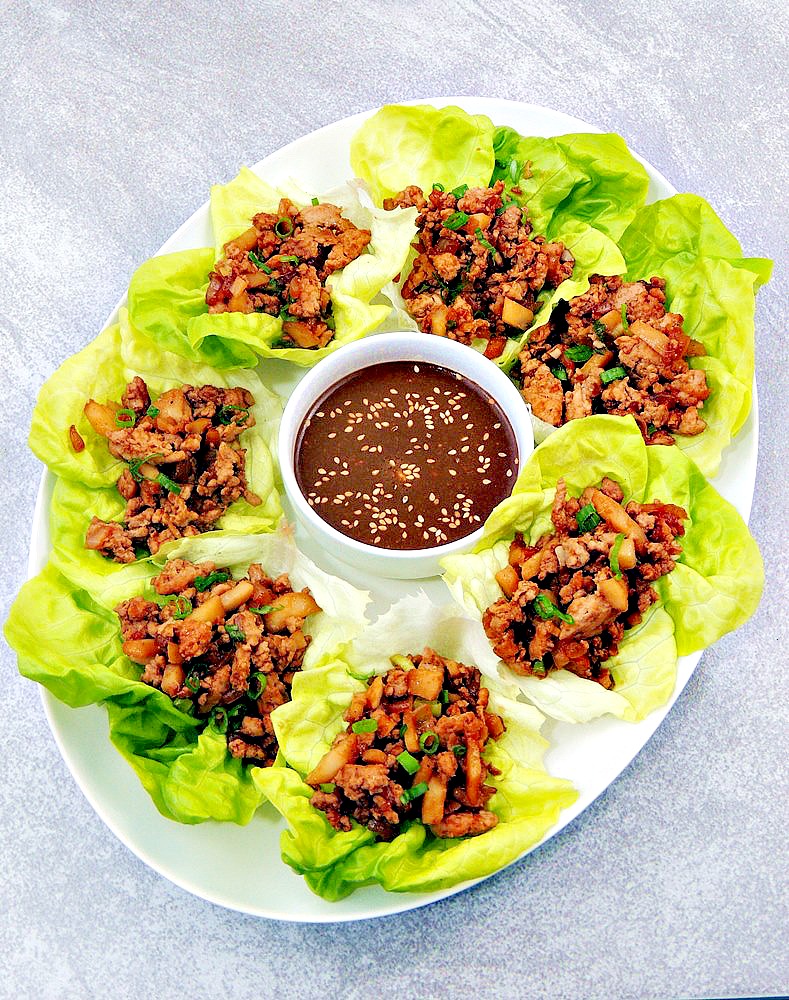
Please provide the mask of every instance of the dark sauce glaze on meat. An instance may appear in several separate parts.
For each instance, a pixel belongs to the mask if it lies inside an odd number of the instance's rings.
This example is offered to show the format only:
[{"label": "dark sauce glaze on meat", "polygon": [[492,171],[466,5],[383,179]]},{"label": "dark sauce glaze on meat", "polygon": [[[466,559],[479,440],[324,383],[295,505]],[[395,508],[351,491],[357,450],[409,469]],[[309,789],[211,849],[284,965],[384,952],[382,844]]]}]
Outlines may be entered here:
[{"label": "dark sauce glaze on meat", "polygon": [[481,526],[494,507],[510,494],[518,473],[518,451],[512,427],[497,402],[470,379],[437,365],[419,362],[391,362],[370,367],[341,380],[316,402],[300,428],[295,449],[296,478],[303,495],[321,518],[348,537],[387,549],[416,550],[445,544],[467,536]]}]

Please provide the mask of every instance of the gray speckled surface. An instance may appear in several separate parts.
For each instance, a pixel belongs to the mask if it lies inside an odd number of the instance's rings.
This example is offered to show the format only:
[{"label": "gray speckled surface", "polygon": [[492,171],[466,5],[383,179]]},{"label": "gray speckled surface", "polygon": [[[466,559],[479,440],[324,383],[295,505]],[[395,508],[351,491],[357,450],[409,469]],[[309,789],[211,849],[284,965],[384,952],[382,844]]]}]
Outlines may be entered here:
[{"label": "gray speckled surface", "polygon": [[0,295],[2,489],[0,611],[3,616],[22,577],[39,467],[24,445],[35,391],[59,362],[93,337],[133,271],[205,198],[208,184],[322,124],[386,101],[450,92],[508,97],[550,105],[621,133],[679,188],[706,195],[751,253],[776,257],[777,276],[759,298],[756,335],[763,437],[752,525],[767,557],[767,596],[753,621],[709,651],[667,721],[627,771],[587,812],[528,860],[465,894],[420,911],[363,925],[291,926],[239,916],[194,899],[151,872],[109,833],[75,786],[51,738],[34,685],[19,678],[7,647],[1,647],[5,722],[0,730],[0,995],[45,997],[318,996],[366,997],[711,996],[786,992],[786,776],[785,381],[787,313],[784,305],[786,145],[780,65],[786,61],[786,17],[764,0],[724,3],[627,0],[612,7],[581,2],[482,4],[464,0],[439,18],[428,4],[262,3],[10,2],[0,24],[0,237],[4,259]]}]

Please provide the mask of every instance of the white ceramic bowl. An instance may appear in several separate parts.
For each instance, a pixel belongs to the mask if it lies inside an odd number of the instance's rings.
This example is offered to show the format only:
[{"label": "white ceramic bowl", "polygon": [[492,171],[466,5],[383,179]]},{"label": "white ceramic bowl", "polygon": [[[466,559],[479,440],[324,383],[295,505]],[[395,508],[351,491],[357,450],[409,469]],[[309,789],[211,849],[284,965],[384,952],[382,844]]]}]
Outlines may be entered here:
[{"label": "white ceramic bowl", "polygon": [[303,421],[318,399],[344,377],[381,363],[403,361],[434,363],[469,378],[496,399],[510,423],[517,441],[519,470],[534,448],[532,427],[528,409],[512,382],[497,366],[474,349],[442,337],[411,332],[395,332],[377,335],[348,345],[323,360],[306,375],[291,394],[284,411],[279,432],[279,456],[285,489],[298,518],[312,536],[335,556],[350,564],[390,578],[415,579],[433,576],[440,572],[439,560],[445,556],[470,548],[482,536],[482,527],[461,539],[442,545],[416,550],[385,549],[347,537],[322,519],[308,503],[297,483],[295,472],[295,442]]}]

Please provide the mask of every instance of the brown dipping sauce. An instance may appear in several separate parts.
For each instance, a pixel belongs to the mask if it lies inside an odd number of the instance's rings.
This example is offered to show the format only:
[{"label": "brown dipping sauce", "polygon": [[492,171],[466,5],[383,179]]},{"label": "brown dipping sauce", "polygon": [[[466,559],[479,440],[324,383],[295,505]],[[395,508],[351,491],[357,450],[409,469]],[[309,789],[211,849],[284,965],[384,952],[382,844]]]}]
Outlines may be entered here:
[{"label": "brown dipping sauce", "polygon": [[446,544],[469,535],[482,525],[494,507],[511,493],[518,471],[517,445],[513,429],[497,402],[470,379],[432,363],[397,361],[372,366],[342,379],[316,402],[304,420],[296,439],[296,480],[308,503],[323,520],[348,537],[387,549],[414,550]]}]

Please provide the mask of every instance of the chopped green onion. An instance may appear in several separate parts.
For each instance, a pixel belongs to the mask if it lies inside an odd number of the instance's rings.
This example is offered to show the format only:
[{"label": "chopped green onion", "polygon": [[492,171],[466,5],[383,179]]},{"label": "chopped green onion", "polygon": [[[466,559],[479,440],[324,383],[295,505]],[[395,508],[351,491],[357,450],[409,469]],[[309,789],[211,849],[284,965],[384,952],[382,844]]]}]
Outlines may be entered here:
[{"label": "chopped green onion", "polygon": [[619,533],[616,537],[609,555],[609,565],[617,579],[622,579],[622,574],[619,564],[619,552],[623,541],[625,537],[624,533]]},{"label": "chopped green onion", "polygon": [[175,609],[172,617],[179,620],[185,619],[192,611],[192,604],[190,600],[183,595],[180,595],[172,601],[167,603],[173,605]]},{"label": "chopped green onion", "polygon": [[579,529],[582,533],[591,532],[600,524],[602,520],[592,504],[586,504],[577,512],[576,517]]},{"label": "chopped green onion", "polygon": [[259,672],[251,674],[250,683],[248,689],[248,694],[254,701],[261,697],[267,686],[268,679],[265,673]]},{"label": "chopped green onion", "polygon": [[657,429],[654,423],[651,422],[647,424],[647,431],[649,435],[653,435],[656,431]]},{"label": "chopped green onion", "polygon": [[543,660],[542,659],[534,661],[531,665],[532,673],[540,676],[545,676],[547,671]]},{"label": "chopped green onion", "polygon": [[336,322],[333,315],[329,314],[324,320],[325,323],[328,329],[335,331],[336,329]]},{"label": "chopped green onion", "polygon": [[399,764],[410,774],[415,774],[419,769],[420,765],[418,760],[405,749],[402,753],[398,754],[396,758]]},{"label": "chopped green onion", "polygon": [[135,559],[142,559],[150,557],[151,554],[149,550],[145,545],[138,544],[133,547],[134,549]]},{"label": "chopped green onion", "polygon": [[475,231],[475,236],[480,244],[492,252],[495,252],[495,247],[486,239],[482,230],[480,227],[477,227]]},{"label": "chopped green onion", "polygon": [[299,257],[294,255],[279,255],[278,258],[279,261],[288,262],[299,263]]},{"label": "chopped green onion", "polygon": [[149,462],[156,458],[164,458],[165,456],[161,453],[151,453],[153,454],[132,460],[129,464],[129,470],[133,478],[138,482],[142,481],[143,477],[139,472],[139,469],[141,465]]},{"label": "chopped green onion", "polygon": [[334,792],[336,787],[335,783],[323,783],[319,785],[321,791],[327,794],[330,794]]},{"label": "chopped green onion", "polygon": [[455,196],[456,199],[460,199],[468,190],[468,184],[464,183],[453,189],[450,193]]},{"label": "chopped green onion", "polygon": [[443,223],[443,226],[448,229],[454,231],[460,228],[468,222],[469,216],[464,212],[460,211],[456,211],[449,216]]},{"label": "chopped green onion", "polygon": [[367,683],[370,681],[374,674],[360,674],[352,671],[348,668],[347,673],[353,678],[362,682]]},{"label": "chopped green onion", "polygon": [[205,576],[197,576],[194,581],[193,585],[197,591],[202,592],[206,590],[215,583],[221,583],[226,582],[230,577],[230,573],[223,571],[213,571]]},{"label": "chopped green onion", "polygon": [[538,616],[544,620],[555,618],[566,623],[573,624],[575,618],[563,612],[553,604],[552,600],[547,595],[541,594],[534,599],[534,609]]},{"label": "chopped green onion", "polygon": [[279,282],[275,279],[271,279],[266,287],[265,285],[264,291],[270,294],[275,294],[281,290],[281,286]]},{"label": "chopped green onion", "polygon": [[234,642],[245,642],[246,638],[245,634],[239,626],[232,623],[229,623],[224,626],[227,634]]},{"label": "chopped green onion", "polygon": [[362,719],[353,723],[351,727],[352,731],[357,734],[378,732],[378,722],[374,719]]},{"label": "chopped green onion", "polygon": [[400,801],[405,806],[415,799],[421,797],[427,791],[428,787],[427,782],[421,782],[411,788],[404,791]]},{"label": "chopped green onion", "polygon": [[447,705],[450,699],[450,694],[448,690],[442,689],[439,696],[439,699],[442,704]]},{"label": "chopped green onion", "polygon": [[442,183],[438,182],[434,182],[432,186],[432,190],[436,190],[441,192],[445,192],[445,187]]},{"label": "chopped green onion", "polygon": [[407,730],[407,726],[404,724],[402,724],[399,729],[399,736],[402,738],[405,734]]},{"label": "chopped green onion", "polygon": [[199,689],[200,685],[200,676],[192,671],[185,679],[184,684],[192,693],[196,693]]},{"label": "chopped green onion", "polygon": [[593,331],[598,337],[602,337],[606,336],[609,332],[607,326],[600,320],[595,320],[592,325]]},{"label": "chopped green onion", "polygon": [[153,405],[150,405],[146,411],[146,415],[151,418],[154,418],[159,415],[160,409]]},{"label": "chopped green onion", "polygon": [[611,382],[617,380],[627,377],[627,372],[623,366],[617,366],[613,368],[602,372],[600,377],[603,384],[606,385]]},{"label": "chopped green onion", "polygon": [[279,313],[278,318],[284,321],[291,320],[292,318],[289,313],[289,304],[281,308]]},{"label": "chopped green onion", "polygon": [[452,747],[452,752],[459,760],[466,756],[467,750],[466,746],[462,744],[457,744]]},{"label": "chopped green onion", "polygon": [[311,199],[311,203],[314,207],[315,206],[319,205],[319,200],[316,196]]},{"label": "chopped green onion", "polygon": [[181,490],[181,486],[168,477],[163,473],[160,472],[157,476],[155,481],[170,492],[177,494],[180,494]]},{"label": "chopped green onion", "polygon": [[592,348],[586,345],[580,344],[576,344],[564,350],[567,358],[575,363],[584,363],[592,356],[593,352]]},{"label": "chopped green onion", "polygon": [[211,712],[210,719],[211,724],[221,733],[226,733],[228,726],[228,713],[224,708],[218,707]]},{"label": "chopped green onion", "polygon": [[627,316],[627,308],[626,303],[623,303],[621,308],[622,324],[624,329],[627,330],[630,326]]},{"label": "chopped green onion", "polygon": [[284,238],[290,235],[293,231],[293,221],[286,215],[281,215],[274,227],[274,231],[280,238]]},{"label": "chopped green onion", "polygon": [[258,269],[262,270],[266,273],[271,273],[271,269],[265,262],[263,258],[258,255],[255,251],[248,251],[248,258]]},{"label": "chopped green onion", "polygon": [[440,740],[437,734],[433,731],[428,730],[421,734],[419,741],[420,748],[428,755],[433,755],[439,750],[440,744]]},{"label": "chopped green onion", "polygon": [[115,421],[118,426],[124,428],[129,428],[135,425],[136,419],[136,411],[130,408],[125,408],[117,410],[115,417]]},{"label": "chopped green onion", "polygon": [[263,615],[267,614],[272,611],[281,610],[282,606],[281,605],[277,606],[269,604],[257,607],[249,607],[248,610],[257,614]]},{"label": "chopped green onion", "polygon": [[239,406],[230,404],[226,404],[221,406],[218,412],[218,419],[221,424],[226,425],[233,423],[238,423],[238,417],[241,417],[241,422],[245,422],[249,416],[249,408]]},{"label": "chopped green onion", "polygon": [[569,377],[566,369],[564,365],[560,364],[553,366],[550,370],[554,377],[562,381],[568,381]]}]

